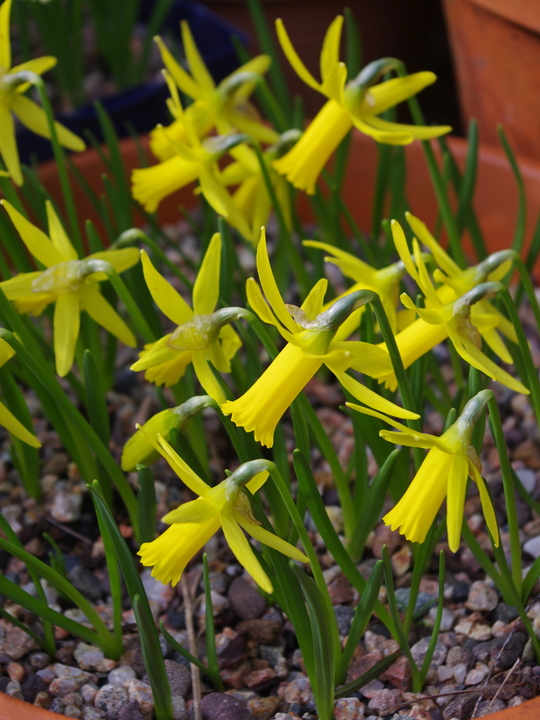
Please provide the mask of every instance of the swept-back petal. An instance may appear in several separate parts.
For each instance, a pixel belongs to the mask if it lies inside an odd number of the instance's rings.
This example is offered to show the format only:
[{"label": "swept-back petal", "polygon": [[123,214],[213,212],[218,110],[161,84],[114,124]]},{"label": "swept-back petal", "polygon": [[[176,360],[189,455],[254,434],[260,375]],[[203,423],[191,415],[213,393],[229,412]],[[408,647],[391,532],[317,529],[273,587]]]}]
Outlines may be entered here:
[{"label": "swept-back petal", "polygon": [[57,373],[60,377],[64,377],[70,370],[72,366],[75,354],[75,347],[79,332],[80,322],[80,304],[78,292],[66,292],[58,295],[55,308],[54,317],[54,343]]},{"label": "swept-back petal", "polygon": [[425,223],[409,212],[405,213],[407,221],[413,232],[421,243],[426,246],[434,258],[438,266],[444,273],[450,277],[455,277],[461,273],[461,269],[441,246],[429,231]]},{"label": "swept-back petal", "polygon": [[81,309],[85,310],[94,321],[129,347],[135,347],[137,343],[133,333],[125,322],[102,294],[98,285],[88,282],[83,285],[79,291],[81,305]]},{"label": "swept-back petal", "polygon": [[5,0],[0,8],[0,69],[4,74],[10,69],[11,65],[10,23],[10,15],[12,0]]},{"label": "swept-back petal", "polygon": [[117,273],[121,273],[137,264],[140,258],[140,253],[139,249],[134,247],[115,250],[110,249],[92,254],[86,259],[98,259],[103,260],[111,264]]},{"label": "swept-back petal", "polygon": [[[400,407],[370,390],[348,374],[343,372],[336,372],[336,377],[346,390],[363,403],[381,412],[405,419],[415,419],[419,417],[418,414]],[[367,410],[367,408],[362,408],[361,411]],[[355,405],[352,409],[358,409]]]},{"label": "swept-back petal", "polygon": [[69,239],[62,223],[50,201],[46,201],[46,207],[50,240],[62,256],[64,260],[78,260],[78,256],[76,251]]},{"label": "swept-back petal", "polygon": [[212,237],[198,272],[196,280],[193,289],[193,311],[197,314],[209,314],[213,312],[217,304],[219,296],[221,253],[222,242],[220,233],[215,233]]},{"label": "swept-back petal", "polygon": [[0,403],[0,425],[4,427],[10,433],[30,446],[37,448],[41,447],[41,444],[33,433],[32,433],[11,413],[3,403]]},{"label": "swept-back petal", "polygon": [[198,84],[207,92],[211,92],[215,89],[215,85],[213,79],[206,66],[198,50],[191,32],[189,25],[184,19],[181,24],[182,41],[187,61],[192,75]]},{"label": "swept-back petal", "polygon": [[436,76],[433,72],[424,71],[403,77],[396,77],[376,85],[370,87],[368,93],[368,98],[364,103],[372,114],[377,115],[394,106],[415,95],[423,89],[436,81]]},{"label": "swept-back petal", "polygon": [[269,473],[266,471],[258,473],[246,484],[246,488],[253,494],[259,490],[269,477]]},{"label": "swept-back petal", "polygon": [[267,249],[265,228],[261,228],[261,237],[257,248],[256,261],[259,278],[263,291],[274,313],[287,330],[294,334],[300,330],[291,317],[287,309],[280,293],[272,271]]},{"label": "swept-back petal", "polygon": [[159,49],[162,60],[167,70],[180,90],[193,99],[198,99],[204,95],[204,90],[200,88],[190,75],[185,71],[175,59],[160,37],[156,36],[154,39]]},{"label": "swept-back petal", "polygon": [[373,115],[368,115],[364,114],[360,115],[351,114],[351,120],[355,127],[363,133],[371,137],[379,143],[394,145],[403,145],[410,144],[414,139],[410,133],[399,130],[379,130],[371,121],[377,118]]},{"label": "swept-back petal", "polygon": [[320,70],[321,76],[324,81],[339,61],[339,52],[342,28],[344,19],[342,15],[338,15],[331,23],[327,31],[324,39],[320,57]]},{"label": "swept-back petal", "polygon": [[261,320],[266,323],[275,326],[288,343],[294,335],[285,329],[273,313],[263,296],[260,288],[256,281],[252,278],[248,278],[246,282],[246,294],[248,303]]},{"label": "swept-back petal", "polygon": [[[9,108],[4,104],[0,102],[0,154],[9,173],[13,181],[19,186],[23,184],[23,179],[19,161],[19,157],[15,137],[14,123],[12,115]],[[3,8],[6,3],[4,2]]]},{"label": "swept-back petal", "polygon": [[149,290],[154,300],[161,311],[171,320],[179,326],[193,318],[193,311],[177,291],[165,279],[154,267],[146,252],[142,249],[141,256],[144,276]]},{"label": "swept-back petal", "polygon": [[187,486],[190,489],[196,494],[204,498],[211,490],[210,486],[205,482],[195,473],[162,436],[158,433],[155,443],[156,448],[167,461],[173,470]]},{"label": "swept-back petal", "polygon": [[324,278],[322,278],[312,287],[301,306],[301,308],[305,313],[309,320],[314,320],[322,312],[324,300],[328,285],[328,281]]},{"label": "swept-back petal", "polygon": [[[50,130],[45,112],[42,108],[25,96],[14,94],[11,103],[11,108],[23,125],[24,125],[36,134],[47,138],[51,138]],[[65,127],[56,121],[54,125],[58,140],[61,145],[73,151],[82,152],[86,147],[84,141]]]},{"label": "swept-back petal", "polygon": [[495,546],[498,547],[500,542],[500,536],[499,529],[492,501],[487,488],[485,481],[480,473],[473,463],[469,463],[469,471],[470,475],[476,483],[478,488],[483,512],[487,526],[493,538]]},{"label": "swept-back petal", "polygon": [[377,378],[387,374],[392,368],[390,357],[386,350],[372,344],[361,341],[333,341],[330,346],[330,350],[342,350],[350,353],[351,357],[350,368],[374,378]]},{"label": "swept-back petal", "polygon": [[276,19],[276,29],[279,42],[289,62],[302,81],[306,83],[310,87],[318,92],[322,92],[321,84],[317,82],[301,60],[292,44],[281,19]]},{"label": "swept-back petal", "polygon": [[382,132],[388,133],[409,134],[412,138],[422,140],[435,138],[448,133],[452,130],[451,126],[422,126],[391,122],[383,119],[374,115],[366,115],[365,120],[372,126]]},{"label": "swept-back petal", "polygon": [[468,471],[468,464],[467,457],[464,452],[445,457],[441,456],[439,460],[444,467],[444,471],[448,474],[447,487],[447,531],[449,548],[453,552],[458,552],[460,545],[461,533],[464,516],[464,505],[467,485]]},{"label": "swept-back petal", "polygon": [[289,543],[258,525],[254,525],[248,521],[238,513],[233,510],[233,519],[250,535],[260,542],[295,560],[303,562],[310,562],[305,554]]},{"label": "swept-back petal", "polygon": [[226,402],[226,397],[217,379],[208,365],[207,354],[206,350],[198,350],[193,353],[193,366],[198,379],[205,392],[213,398],[220,405]]},{"label": "swept-back petal", "polygon": [[[14,74],[22,72],[30,72],[41,75],[56,66],[57,62],[57,58],[53,56],[43,56],[38,58],[34,58],[15,66],[10,69],[10,74]],[[28,89],[29,84],[25,83],[17,86],[17,92],[21,93]]]},{"label": "swept-back petal", "polygon": [[258,585],[267,593],[273,593],[273,588],[272,583],[262,568],[253,551],[250,545],[239,526],[229,513],[224,512],[220,514],[222,526],[226,541],[239,562]]}]

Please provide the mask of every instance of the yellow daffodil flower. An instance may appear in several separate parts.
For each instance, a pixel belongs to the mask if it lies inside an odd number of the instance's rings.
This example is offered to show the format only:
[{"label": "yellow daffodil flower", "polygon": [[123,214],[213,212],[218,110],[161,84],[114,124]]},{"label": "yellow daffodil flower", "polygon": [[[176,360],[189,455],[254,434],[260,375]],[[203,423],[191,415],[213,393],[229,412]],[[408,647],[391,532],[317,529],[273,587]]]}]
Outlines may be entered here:
[{"label": "yellow daffodil flower", "polygon": [[243,464],[229,477],[214,487],[207,485],[182,459],[162,437],[158,435],[156,447],[182,481],[199,497],[195,500],[184,504],[164,516],[161,521],[171,525],[163,534],[153,541],[142,545],[139,551],[142,565],[153,568],[151,575],[164,584],[171,582],[173,586],[177,584],[187,564],[221,527],[229,546],[239,562],[262,589],[269,594],[273,591],[272,583],[262,568],[242,530],[248,533],[258,541],[300,562],[308,562],[308,558],[295,547],[261,527],[259,522],[253,516],[249,500],[243,491],[244,485],[252,495],[262,486],[268,477],[268,471],[254,473],[252,469],[256,469],[257,461]]},{"label": "yellow daffodil flower", "polygon": [[[484,300],[490,295],[490,283],[481,283],[464,295],[455,300],[455,291],[449,286],[445,286],[440,292],[436,291],[429,276],[416,239],[413,240],[414,262],[411,258],[404,233],[398,222],[392,220],[392,230],[396,248],[410,275],[415,281],[426,297],[426,308],[417,308],[409,297],[403,293],[401,300],[406,307],[416,311],[423,323],[414,322],[395,337],[405,368],[448,336],[461,357],[472,366],[515,391],[528,394],[527,388],[520,382],[498,366],[481,351],[481,340],[484,335],[491,332],[500,322],[499,315],[492,312],[477,312],[473,315],[470,309],[478,302]],[[394,372],[379,380],[385,382],[387,387],[395,388],[397,384]]]},{"label": "yellow daffodil flower", "polygon": [[[16,115],[17,119],[31,131],[50,139],[50,131],[45,113],[42,108],[24,95],[31,85],[24,73],[42,74],[56,65],[56,58],[49,56],[33,59],[11,68],[10,19],[12,0],[5,0],[0,8],[0,155],[13,181],[18,185],[22,185],[23,181],[16,142],[14,123],[12,113]],[[61,124],[55,122],[55,128],[60,144],[71,150],[80,151],[85,149],[84,142]]]},{"label": "yellow daffodil flower", "polygon": [[80,312],[85,310],[93,320],[128,346],[136,346],[135,337],[127,325],[101,293],[98,283],[108,278],[105,273],[96,268],[96,261],[106,261],[119,273],[137,264],[139,252],[134,248],[97,252],[80,261],[65,231],[62,224],[51,203],[46,202],[49,236],[32,224],[7,201],[1,200],[27,248],[39,263],[45,266],[46,270],[21,274],[1,283],[0,286],[8,299],[12,301],[20,313],[38,315],[51,303],[56,302],[54,317],[54,344],[57,372],[62,378],[69,372],[73,363],[76,342],[79,334]]},{"label": "yellow daffodil flower", "polygon": [[[257,83],[267,71],[271,62],[268,55],[260,55],[250,60],[224,79],[216,86],[196,46],[187,22],[181,21],[181,31],[184,50],[191,74],[187,72],[174,58],[159,36],[155,38],[165,67],[179,90],[194,101],[185,111],[186,118],[200,138],[206,136],[216,126],[220,134],[225,134],[235,129],[265,143],[274,143],[277,138],[276,132],[262,123],[255,108],[248,100]],[[167,136],[179,144],[185,144],[188,138],[183,115],[178,113],[174,102],[169,102],[169,109],[175,120],[167,128]],[[162,161],[174,156],[174,150],[167,138],[160,131],[153,131],[150,135],[150,147],[155,156]]]},{"label": "yellow daffodil flower", "polygon": [[185,141],[175,142],[162,126],[155,131],[162,134],[164,141],[168,142],[173,151],[173,156],[151,167],[132,170],[132,196],[149,212],[155,212],[163,199],[187,185],[198,180],[200,185],[200,190],[214,209],[228,220],[232,202],[227,200],[228,193],[219,181],[217,176],[216,163],[225,153],[244,139],[242,135],[215,136],[201,143],[190,121],[184,114],[177,89],[169,75],[164,73],[165,78],[171,92],[171,100],[179,117],[183,117],[183,125],[186,131]]},{"label": "yellow daffodil flower", "polygon": [[499,544],[499,532],[493,506],[481,472],[481,463],[471,442],[471,436],[474,425],[492,392],[484,390],[470,400],[455,423],[439,437],[415,431],[382,415],[374,410],[347,403],[352,409],[380,419],[396,428],[399,432],[382,430],[379,435],[386,440],[402,446],[425,448],[430,450],[407,490],[395,507],[382,519],[393,530],[399,530],[408,540],[419,543],[423,542],[445,498],[447,502],[447,527],[449,548],[453,552],[459,551],[468,476],[472,478],[477,485],[485,519],[496,546]]},{"label": "yellow daffodil flower", "polygon": [[[37,439],[7,408],[4,404],[0,402],[0,426],[4,427],[8,432],[22,441],[31,446],[37,448],[41,447],[41,443]],[[15,352],[5,340],[0,339],[0,367],[4,365],[15,353]]]},{"label": "yellow daffodil flower", "polygon": [[[225,186],[238,185],[232,197],[232,201],[240,213],[241,220],[229,212],[229,221],[256,249],[260,236],[260,228],[266,225],[272,209],[272,204],[256,153],[244,144],[232,149],[229,154],[236,159],[220,173],[220,180]],[[264,162],[278,203],[282,211],[287,228],[291,229],[292,225],[291,206],[289,189],[285,179],[273,170],[272,165],[273,160],[283,154],[283,148],[289,146],[298,135],[298,131],[292,130],[282,135],[277,143],[262,153]]]},{"label": "yellow daffodil flower", "polygon": [[384,62],[378,61],[366,67],[357,78],[347,83],[347,66],[339,60],[339,48],[343,18],[339,15],[331,24],[325,36],[320,58],[322,83],[318,82],[303,64],[292,44],[281,20],[276,21],[278,39],[287,58],[298,75],[308,86],[324,95],[328,100],[294,147],[282,158],[274,162],[274,167],[296,187],[314,195],[316,181],[322,169],[333,152],[352,126],[381,143],[404,145],[416,139],[430,139],[449,132],[449,126],[426,127],[393,123],[379,117],[382,113],[416,94],[436,80],[436,76],[430,72],[420,72],[404,77],[398,77],[374,85],[372,81],[386,72]]},{"label": "yellow daffodil flower", "polygon": [[417,416],[391,403],[366,388],[345,372],[348,368],[376,377],[388,373],[389,358],[378,348],[365,342],[335,340],[336,331],[347,312],[353,309],[356,302],[366,302],[358,296],[351,295],[334,304],[323,314],[322,309],[327,283],[324,279],[316,284],[300,308],[284,304],[272,272],[267,251],[264,227],[257,250],[257,269],[267,304],[257,283],[251,277],[247,282],[247,296],[250,305],[264,322],[274,325],[288,343],[263,374],[243,396],[222,406],[222,411],[237,425],[254,432],[255,439],[268,447],[272,446],[275,427],[286,410],[324,363],[358,400],[398,417],[409,418]]},{"label": "yellow daffodil flower", "polygon": [[[302,245],[324,250],[331,255],[324,257],[326,262],[330,262],[340,268],[343,274],[355,281],[353,285],[335,299],[337,300],[357,290],[366,289],[375,292],[379,295],[393,332],[397,332],[398,324],[398,317],[396,309],[398,304],[400,282],[405,272],[405,266],[402,260],[379,270],[374,269],[370,265],[351,254],[327,243],[317,241],[305,240]],[[357,327],[350,327],[353,332],[358,326],[358,318],[354,318]]]},{"label": "yellow daffodil flower", "polygon": [[[427,247],[438,266],[433,275],[434,279],[442,285],[437,290],[437,294],[443,303],[452,299],[456,299],[465,294],[481,283],[500,281],[508,274],[512,264],[513,251],[501,251],[493,254],[477,265],[466,269],[461,269],[443,249],[429,231],[423,222],[407,211],[406,217],[409,224],[419,241]],[[496,328],[486,329],[481,334],[494,352],[507,364],[512,364],[512,358],[499,335],[499,331],[514,343],[518,342],[514,326],[507,318],[488,301],[484,299],[475,304],[471,310],[473,322],[477,313],[494,315],[497,320]],[[450,287],[453,291],[453,298],[448,291]]]},{"label": "yellow daffodil flower", "polygon": [[214,311],[218,302],[221,252],[221,236],[217,232],[212,238],[200,268],[193,290],[193,310],[181,296],[155,269],[145,251],[141,252],[144,276],[152,297],[162,312],[178,327],[154,343],[147,345],[140,355],[140,359],[130,368],[135,371],[145,370],[146,379],[156,384],[170,386],[176,384],[184,374],[188,365],[192,362],[196,374],[204,390],[220,404],[226,400],[223,392],[206,361],[210,361],[219,372],[230,373],[230,361],[242,343],[237,334],[228,323],[236,317],[236,309]]}]

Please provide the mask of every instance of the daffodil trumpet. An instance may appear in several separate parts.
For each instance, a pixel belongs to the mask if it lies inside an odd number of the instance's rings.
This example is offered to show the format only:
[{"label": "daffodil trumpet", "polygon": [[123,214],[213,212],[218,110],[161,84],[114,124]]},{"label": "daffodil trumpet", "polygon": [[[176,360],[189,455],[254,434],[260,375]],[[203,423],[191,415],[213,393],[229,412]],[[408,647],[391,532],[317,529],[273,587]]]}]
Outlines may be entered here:
[{"label": "daffodil trumpet", "polygon": [[237,425],[254,434],[255,440],[268,447],[272,447],[275,428],[283,414],[324,363],[357,399],[390,414],[407,419],[419,417],[414,413],[401,408],[371,391],[346,373],[349,368],[375,377],[387,374],[392,366],[389,355],[369,343],[336,339],[338,329],[352,311],[376,297],[371,291],[358,291],[340,299],[323,312],[322,308],[327,282],[322,280],[314,286],[301,307],[284,304],[272,272],[266,246],[266,237],[263,229],[257,251],[257,267],[262,287],[269,304],[265,300],[260,288],[253,279],[249,279],[246,286],[248,302],[263,322],[273,324],[288,343],[263,374],[242,397],[222,404],[222,411]]},{"label": "daffodil trumpet", "polygon": [[382,420],[399,431],[380,430],[380,436],[394,444],[417,448],[425,448],[429,451],[408,489],[393,509],[383,517],[383,521],[394,530],[399,530],[409,541],[423,543],[446,497],[447,503],[447,524],[448,542],[451,552],[459,551],[468,476],[472,478],[477,486],[485,519],[495,546],[499,545],[499,531],[493,506],[486,484],[481,474],[481,464],[475,449],[471,443],[472,433],[475,425],[493,394],[490,390],[483,390],[468,401],[458,419],[439,437],[416,431],[388,418],[374,410],[349,403],[346,405],[359,412]]},{"label": "daffodil trumpet", "polygon": [[159,434],[154,442],[156,448],[184,483],[199,497],[195,500],[183,504],[163,517],[162,521],[171,526],[154,541],[142,545],[138,553],[144,566],[153,567],[152,576],[164,584],[177,584],[187,564],[218,530],[222,528],[227,542],[237,559],[261,589],[268,593],[273,593],[273,585],[254,553],[243,532],[245,531],[257,540],[297,561],[308,562],[306,555],[289,543],[261,527],[261,523],[254,517],[249,499],[243,488],[253,495],[265,483],[269,475],[267,468],[273,464],[265,460],[257,460],[244,463],[227,478],[214,487],[207,485],[184,461]]}]

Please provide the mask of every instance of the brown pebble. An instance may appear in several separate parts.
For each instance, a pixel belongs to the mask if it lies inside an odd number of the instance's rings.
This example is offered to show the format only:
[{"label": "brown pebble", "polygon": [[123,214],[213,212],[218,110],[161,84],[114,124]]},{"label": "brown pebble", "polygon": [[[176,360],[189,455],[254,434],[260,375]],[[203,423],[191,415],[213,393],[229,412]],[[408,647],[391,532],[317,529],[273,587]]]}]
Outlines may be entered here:
[{"label": "brown pebble", "polygon": [[260,617],[266,609],[266,601],[255,587],[241,577],[234,579],[229,588],[228,594],[228,598],[234,610],[239,617],[244,620],[252,620]]},{"label": "brown pebble", "polygon": [[242,620],[236,627],[236,631],[241,635],[247,634],[249,638],[259,644],[271,645],[280,629],[281,629],[281,622],[269,619],[254,619],[252,620]]},{"label": "brown pebble", "polygon": [[276,671],[269,667],[264,669],[254,671],[244,678],[244,682],[247,687],[254,689],[261,688],[262,686],[266,686],[269,681],[274,680],[277,676]]},{"label": "brown pebble", "polygon": [[49,709],[52,703],[52,699],[50,695],[46,691],[42,691],[37,694],[33,704],[38,707]]},{"label": "brown pebble", "polygon": [[7,673],[11,681],[15,681],[21,683],[25,675],[25,671],[22,665],[18,663],[12,662],[7,665]]},{"label": "brown pebble", "polygon": [[270,696],[272,697],[254,698],[248,701],[247,706],[253,717],[258,719],[263,720],[273,715],[276,711],[280,702],[280,698]]}]

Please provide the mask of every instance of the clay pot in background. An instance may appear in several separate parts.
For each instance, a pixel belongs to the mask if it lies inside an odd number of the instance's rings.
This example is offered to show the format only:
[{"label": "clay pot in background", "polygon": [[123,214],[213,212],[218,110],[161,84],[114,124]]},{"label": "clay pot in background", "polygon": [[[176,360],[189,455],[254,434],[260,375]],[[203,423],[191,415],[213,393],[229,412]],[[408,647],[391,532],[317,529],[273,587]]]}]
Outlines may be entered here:
[{"label": "clay pot in background", "polygon": [[471,118],[477,118],[482,143],[498,144],[497,123],[502,124],[515,151],[531,158],[540,159],[540,4],[535,0],[443,0],[458,83],[458,91],[464,124]]},{"label": "clay pot in background", "polygon": [[[479,152],[477,182],[474,205],[489,252],[511,247],[518,210],[518,195],[515,180],[506,157],[500,148],[481,146]],[[376,145],[372,140],[358,132],[354,132],[343,192],[345,200],[361,230],[369,233],[371,225],[372,205],[378,157]],[[438,209],[421,143],[415,142],[405,148],[407,162],[406,191],[412,211],[432,229],[435,225]],[[534,224],[540,213],[540,162],[518,157],[527,195],[527,222],[526,243],[530,242]],[[102,175],[106,169],[94,149],[72,156],[73,162],[97,196],[103,193]],[[179,207],[194,208],[199,201],[191,185],[163,200],[158,210],[159,223],[177,223],[181,217]],[[57,170],[53,160],[40,166],[39,171],[40,180],[60,208],[64,207]],[[100,230],[102,223],[87,195],[83,193],[75,180],[73,186],[80,218],[92,220]],[[136,146],[130,138],[119,142],[127,175],[139,164]],[[461,138],[449,137],[448,143],[459,165],[464,166],[468,144]],[[313,222],[314,218],[309,202],[303,193],[299,193],[299,212],[302,223]],[[142,217],[134,214],[134,222],[140,225],[144,222]],[[142,146],[148,148],[148,138],[141,138]],[[535,274],[540,280],[540,263]]]}]

